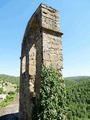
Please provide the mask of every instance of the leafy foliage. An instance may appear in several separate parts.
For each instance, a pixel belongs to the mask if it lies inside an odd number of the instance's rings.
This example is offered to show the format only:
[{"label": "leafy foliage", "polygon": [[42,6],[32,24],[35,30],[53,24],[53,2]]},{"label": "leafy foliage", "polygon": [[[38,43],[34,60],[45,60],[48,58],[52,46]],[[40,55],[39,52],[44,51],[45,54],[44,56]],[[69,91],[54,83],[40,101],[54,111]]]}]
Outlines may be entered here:
[{"label": "leafy foliage", "polygon": [[40,95],[39,99],[37,101],[33,111],[32,118],[34,120],[63,120],[61,119],[65,120],[65,89],[64,82],[61,78],[60,72],[59,74],[55,69],[54,70],[51,66],[50,68],[43,67],[42,72],[41,78],[42,78],[41,82]]},{"label": "leafy foliage", "polygon": [[10,91],[9,90],[8,95],[14,95],[15,93],[16,92]]},{"label": "leafy foliage", "polygon": [[16,94],[12,94],[14,95],[10,94],[12,95],[7,96],[5,100],[3,100],[0,104],[0,108],[5,107],[7,105],[15,98]]},{"label": "leafy foliage", "polygon": [[89,120],[90,118],[90,79],[85,79],[85,81],[83,77],[81,78],[84,80],[80,80],[82,79],[75,81],[77,80],[65,80],[66,86],[66,94],[67,92],[66,96],[67,100],[66,98],[66,103],[68,107],[67,116],[68,120]]},{"label": "leafy foliage", "polygon": [[6,91],[3,91],[3,87],[1,87],[0,90],[0,94],[6,94]]},{"label": "leafy foliage", "polygon": [[3,94],[3,88],[0,88],[0,94]]}]

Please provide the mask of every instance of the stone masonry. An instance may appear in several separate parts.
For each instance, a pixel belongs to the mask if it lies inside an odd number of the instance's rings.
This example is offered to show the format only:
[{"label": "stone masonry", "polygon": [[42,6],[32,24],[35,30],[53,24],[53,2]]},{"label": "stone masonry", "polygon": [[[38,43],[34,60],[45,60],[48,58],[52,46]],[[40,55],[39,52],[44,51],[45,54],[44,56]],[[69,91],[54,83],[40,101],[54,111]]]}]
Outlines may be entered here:
[{"label": "stone masonry", "polygon": [[22,43],[21,58],[20,56],[21,61],[21,65],[20,80],[20,108],[19,106],[20,114],[20,120],[31,120],[31,115],[35,100],[39,97],[40,82],[41,80],[40,76],[41,74],[42,64],[43,64],[48,67],[48,66],[52,66],[57,69],[60,73],[62,73],[63,63],[62,46],[62,42],[61,37],[63,34],[64,33],[60,32],[59,21],[59,12],[56,10],[52,8],[47,6],[48,5],[41,4],[32,16],[29,22],[28,23],[24,36],[24,38]]}]

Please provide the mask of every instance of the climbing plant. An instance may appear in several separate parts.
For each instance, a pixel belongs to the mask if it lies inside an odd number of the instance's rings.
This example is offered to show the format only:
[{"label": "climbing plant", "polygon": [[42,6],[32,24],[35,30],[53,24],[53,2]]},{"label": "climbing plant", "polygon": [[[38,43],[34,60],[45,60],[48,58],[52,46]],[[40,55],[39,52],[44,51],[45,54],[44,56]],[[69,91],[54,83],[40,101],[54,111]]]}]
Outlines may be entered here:
[{"label": "climbing plant", "polygon": [[41,80],[40,95],[39,99],[37,100],[32,113],[32,120],[65,120],[65,89],[64,82],[61,78],[60,72],[59,74],[55,69],[51,67],[48,68],[44,66],[42,68]]}]

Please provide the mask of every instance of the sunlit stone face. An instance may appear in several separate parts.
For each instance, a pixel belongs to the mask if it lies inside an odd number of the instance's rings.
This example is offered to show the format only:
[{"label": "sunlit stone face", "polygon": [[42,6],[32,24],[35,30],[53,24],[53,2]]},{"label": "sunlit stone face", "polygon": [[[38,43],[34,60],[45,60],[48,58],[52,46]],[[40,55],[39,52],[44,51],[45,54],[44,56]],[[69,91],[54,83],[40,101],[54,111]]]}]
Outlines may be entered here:
[{"label": "sunlit stone face", "polygon": [[35,75],[36,73],[36,49],[34,43],[33,45],[29,52],[29,74],[31,75]]},{"label": "sunlit stone face", "polygon": [[25,55],[22,59],[22,75],[26,70],[26,57]]}]

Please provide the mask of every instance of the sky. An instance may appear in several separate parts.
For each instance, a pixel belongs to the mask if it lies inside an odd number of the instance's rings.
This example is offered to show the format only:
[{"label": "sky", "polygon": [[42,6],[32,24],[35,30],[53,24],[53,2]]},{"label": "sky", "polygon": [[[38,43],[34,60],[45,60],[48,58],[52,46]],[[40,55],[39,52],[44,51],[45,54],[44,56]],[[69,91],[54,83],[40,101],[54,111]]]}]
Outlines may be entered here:
[{"label": "sky", "polygon": [[35,11],[41,2],[48,5],[58,10],[59,11],[60,23],[60,30],[65,33],[62,37],[63,51],[63,60],[64,58],[63,64],[64,68],[63,71],[63,75],[64,77],[73,76],[90,76],[90,0],[0,0],[0,74],[6,74],[10,75],[19,76],[20,74],[20,64],[21,46],[22,40],[24,35],[25,29],[30,18]]}]

